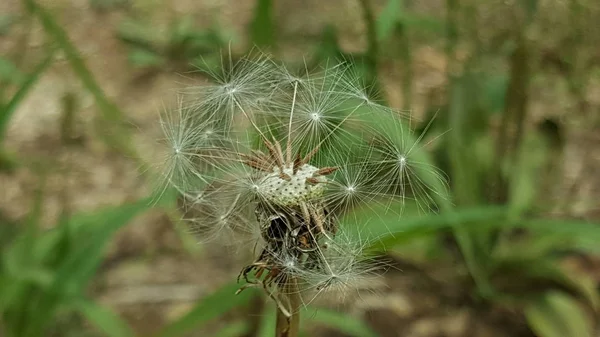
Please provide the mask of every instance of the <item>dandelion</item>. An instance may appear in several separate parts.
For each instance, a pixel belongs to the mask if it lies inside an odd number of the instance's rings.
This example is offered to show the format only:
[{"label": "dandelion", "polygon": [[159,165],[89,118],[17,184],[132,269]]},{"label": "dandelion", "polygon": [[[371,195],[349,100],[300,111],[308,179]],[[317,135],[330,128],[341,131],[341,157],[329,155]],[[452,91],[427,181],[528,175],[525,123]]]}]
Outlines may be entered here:
[{"label": "dandelion", "polygon": [[272,60],[262,55],[257,58],[246,58],[236,62],[230,61],[224,72],[209,72],[215,84],[190,90],[189,107],[181,100],[174,117],[166,117],[161,120],[169,148],[165,161],[164,180],[179,191],[186,221],[200,240],[221,240],[237,246],[242,242],[252,243],[255,260],[241,270],[238,280],[247,283],[239,289],[260,286],[276,304],[284,326],[278,326],[278,332],[297,330],[299,309],[323,294],[333,293],[342,299],[383,268],[365,251],[366,245],[356,230],[348,230],[341,220],[359,206],[416,198],[424,209],[433,208],[435,188],[429,183],[444,179],[438,171],[422,163],[417,156],[420,139],[413,137],[399,113],[372,100],[358,76],[347,66],[330,66],[297,76]]}]

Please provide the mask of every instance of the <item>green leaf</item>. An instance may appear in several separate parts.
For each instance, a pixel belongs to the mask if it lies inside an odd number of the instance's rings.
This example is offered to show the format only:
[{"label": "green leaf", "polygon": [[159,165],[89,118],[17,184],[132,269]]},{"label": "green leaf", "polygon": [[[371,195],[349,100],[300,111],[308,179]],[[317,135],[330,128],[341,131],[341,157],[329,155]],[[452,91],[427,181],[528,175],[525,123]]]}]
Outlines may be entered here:
[{"label": "green leaf", "polygon": [[37,82],[41,76],[49,67],[52,63],[54,55],[54,50],[52,50],[34,69],[21,84],[18,90],[4,107],[0,107],[0,143],[2,142],[8,127],[8,122],[18,106]]},{"label": "green leaf", "polygon": [[420,14],[416,13],[403,13],[401,20],[403,24],[409,27],[414,28],[415,31],[422,32],[429,32],[437,34],[442,34],[444,31],[444,22],[434,17]]},{"label": "green leaf", "polygon": [[275,26],[273,16],[273,5],[272,0],[258,0],[257,4],[255,8],[254,17],[250,29],[251,39],[254,44],[260,47],[275,47]]},{"label": "green leaf", "polygon": [[361,320],[340,312],[319,308],[313,308],[310,312],[305,310],[301,316],[301,320],[305,323],[301,323],[301,327],[316,323],[339,331],[350,336],[361,337],[376,337],[380,336],[376,333],[367,325]]},{"label": "green leaf", "polygon": [[[587,301],[593,309],[598,308],[600,301],[599,295],[596,290],[595,282],[591,277],[578,273],[569,272],[561,269],[555,260],[547,257],[537,256],[525,257],[519,254],[518,250],[503,256],[497,256],[494,258],[493,273],[494,283],[504,289],[521,299],[533,293],[531,286],[538,287],[539,284],[546,284],[553,281],[553,285],[563,287],[579,295]],[[516,278],[520,282],[515,282]],[[523,289],[518,289],[520,285]]]},{"label": "green leaf", "polygon": [[50,12],[34,1],[29,1],[33,6],[36,13],[43,25],[45,30],[52,36],[64,52],[67,59],[71,65],[74,71],[80,78],[86,87],[92,94],[96,100],[96,102],[106,118],[111,121],[121,121],[124,115],[116,105],[109,101],[100,87],[95,80],[94,77],[87,67],[80,53],[72,43],[64,29],[57,23]]},{"label": "green leaf", "polygon": [[79,216],[68,221],[75,221],[78,225],[74,232],[75,240],[81,240],[72,253],[60,266],[57,271],[55,282],[56,289],[69,292],[73,291],[77,293],[81,291],[100,263],[102,259],[105,246],[116,232],[128,223],[136,216],[150,207],[150,199],[144,198],[132,204],[128,204],[104,210],[83,216]]},{"label": "green leaf", "polygon": [[236,337],[240,336],[245,335],[248,333],[249,329],[249,324],[246,322],[233,322],[235,323],[230,323],[226,325],[227,326],[219,331],[212,336],[216,337]]},{"label": "green leaf", "polygon": [[236,295],[235,293],[241,287],[236,283],[230,283],[225,285],[215,292],[203,298],[186,314],[164,328],[155,335],[157,337],[171,337],[180,336],[184,334],[200,327],[209,320],[216,318],[234,309],[247,304],[253,296],[257,296],[254,289],[247,289]]},{"label": "green leaf", "polygon": [[506,97],[506,93],[509,81],[508,75],[504,74],[489,75],[483,85],[484,103],[488,112],[493,113],[501,112],[505,110]]},{"label": "green leaf", "polygon": [[164,59],[159,55],[153,52],[143,49],[138,48],[134,48],[128,55],[128,60],[133,66],[142,68],[149,67],[156,67],[164,64]]},{"label": "green leaf", "polygon": [[2,14],[0,14],[0,36],[4,36],[8,34],[16,21],[17,21],[16,15]]},{"label": "green leaf", "polygon": [[532,23],[531,22],[535,19],[536,14],[538,10],[538,0],[526,0],[521,2],[521,3],[525,10],[528,25]]},{"label": "green leaf", "polygon": [[20,84],[27,76],[21,72],[13,62],[4,57],[0,57],[0,83],[5,82],[13,84]]},{"label": "green leaf", "polygon": [[[102,260],[105,247],[116,231],[125,225],[136,215],[150,207],[150,199],[146,198],[134,203],[111,208],[89,214],[75,216],[66,222],[76,221],[78,226],[73,229],[73,245],[58,263],[53,281],[48,289],[39,300],[35,306],[36,314],[36,321],[27,326],[27,330],[24,336],[34,336],[39,335],[43,328],[52,318],[54,312],[59,305],[81,295],[84,288]],[[52,240],[49,242],[60,242],[60,235],[57,241]],[[54,250],[55,246],[49,246],[50,251]],[[68,225],[62,223],[59,228]]]},{"label": "green leaf", "polygon": [[263,316],[260,323],[260,327],[258,332],[256,336],[259,337],[275,337],[276,321],[277,320],[276,313],[276,309],[274,304],[269,301],[268,305],[265,306],[265,310],[261,311]]},{"label": "green leaf", "polygon": [[388,0],[387,4],[376,21],[376,25],[377,37],[379,41],[385,40],[389,38],[394,29],[402,14],[403,4],[403,0]]},{"label": "green leaf", "polygon": [[469,228],[482,230],[488,230],[493,227],[500,226],[507,213],[507,208],[502,206],[484,206],[462,209],[423,216],[404,216],[393,210],[396,206],[388,204],[373,204],[355,211],[349,216],[343,219],[341,223],[367,224],[367,228],[356,226],[347,226],[351,228],[358,228],[356,235],[363,235],[364,231],[377,239],[369,249],[378,250],[390,249],[409,240],[446,230],[458,228]]},{"label": "green leaf", "polygon": [[528,133],[521,145],[518,157],[518,161],[512,171],[510,182],[509,201],[511,216],[516,219],[524,212],[531,209],[536,199],[543,175],[543,170],[549,159],[549,144],[537,133]]},{"label": "green leaf", "polygon": [[592,253],[600,253],[600,245],[598,244],[600,241],[600,223],[594,223],[576,220],[540,219],[535,219],[522,222],[521,226],[529,230],[537,232],[559,234],[563,236],[563,240],[572,240],[575,248]]},{"label": "green leaf", "polygon": [[125,20],[117,27],[117,38],[129,45],[135,48],[158,54],[161,48],[158,46],[163,46],[168,44],[167,38],[163,36],[165,34],[159,34],[150,27],[138,21],[132,20]]},{"label": "green leaf", "polygon": [[526,319],[534,332],[541,337],[592,337],[592,331],[591,323],[584,312],[572,297],[560,292],[549,292],[539,300],[529,305],[525,310]]},{"label": "green leaf", "polygon": [[138,158],[135,149],[133,148],[129,139],[130,133],[122,125],[125,119],[124,114],[117,105],[110,101],[96,81],[93,75],[86,65],[84,60],[80,53],[70,40],[65,30],[57,22],[49,11],[35,1],[31,0],[27,0],[28,5],[40,20],[46,32],[53,38],[64,53],[74,72],[80,79],[89,92],[92,94],[104,120],[109,123],[114,132],[109,133],[111,138],[106,138],[106,141],[133,158]]},{"label": "green leaf", "polygon": [[92,324],[99,330],[103,332],[106,336],[113,337],[131,337],[135,335],[129,325],[116,314],[110,310],[88,300],[83,299],[78,301],[75,306],[78,311]]}]

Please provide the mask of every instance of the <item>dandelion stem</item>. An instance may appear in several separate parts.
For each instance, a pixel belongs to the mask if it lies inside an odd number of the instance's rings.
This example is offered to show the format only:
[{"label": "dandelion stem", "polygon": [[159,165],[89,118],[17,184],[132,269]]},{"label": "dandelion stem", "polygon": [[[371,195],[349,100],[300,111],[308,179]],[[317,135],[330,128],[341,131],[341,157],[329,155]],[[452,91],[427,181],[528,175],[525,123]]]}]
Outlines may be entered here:
[{"label": "dandelion stem", "polygon": [[277,306],[277,312],[276,329],[275,333],[276,337],[297,337],[299,330],[300,308],[301,302],[297,280],[294,278],[289,278],[287,282],[281,286],[282,288],[282,295],[288,298],[289,306],[289,315],[287,315]]}]

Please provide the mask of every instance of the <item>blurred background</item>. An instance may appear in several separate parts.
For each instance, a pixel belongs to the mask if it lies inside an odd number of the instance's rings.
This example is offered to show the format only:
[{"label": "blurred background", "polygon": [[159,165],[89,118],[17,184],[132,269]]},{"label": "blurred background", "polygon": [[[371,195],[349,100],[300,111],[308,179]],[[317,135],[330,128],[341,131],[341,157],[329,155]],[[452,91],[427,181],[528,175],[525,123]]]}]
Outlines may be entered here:
[{"label": "blurred background", "polygon": [[391,267],[379,283],[342,301],[326,300],[304,314],[305,336],[492,337],[496,336],[599,337],[600,285],[600,3],[594,0],[302,0],[1,0],[0,11],[0,336],[272,336],[273,308],[256,292],[249,291],[235,297],[235,277],[248,258],[237,258],[217,245],[199,245],[180,223],[173,197],[150,203],[156,148],[161,135],[158,114],[173,103],[178,89],[204,83],[197,64],[219,65],[224,54],[239,58],[258,47],[294,68],[341,59],[354,64],[379,98],[398,110],[410,112],[412,125],[429,155],[428,161],[447,173],[451,194],[437,214],[424,214],[407,208],[403,220],[387,224],[402,234],[385,241]]}]

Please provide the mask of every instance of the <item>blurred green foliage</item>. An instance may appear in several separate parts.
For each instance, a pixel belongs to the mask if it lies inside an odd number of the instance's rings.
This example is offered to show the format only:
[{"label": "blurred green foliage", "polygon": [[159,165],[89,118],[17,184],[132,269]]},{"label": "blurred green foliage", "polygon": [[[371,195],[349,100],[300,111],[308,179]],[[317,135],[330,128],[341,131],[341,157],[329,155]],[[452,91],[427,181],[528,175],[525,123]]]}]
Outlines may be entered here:
[{"label": "blurred green foliage", "polygon": [[[597,313],[600,302],[597,285],[588,275],[565,270],[560,263],[564,257],[580,254],[600,254],[600,225],[572,219],[548,219],[543,216],[551,207],[540,193],[555,178],[547,170],[561,153],[561,144],[558,136],[543,129],[526,127],[530,85],[540,67],[540,49],[527,35],[535,27],[539,3],[534,0],[518,2],[512,9],[514,25],[497,40],[484,41],[479,37],[475,2],[448,0],[442,18],[429,17],[412,10],[412,1],[388,0],[381,14],[374,18],[370,1],[361,1],[369,42],[364,54],[347,55],[337,43],[338,32],[330,25],[324,31],[315,53],[318,62],[334,57],[356,63],[369,79],[376,80],[379,62],[390,58],[400,60],[403,67],[402,86],[405,109],[411,109],[415,36],[428,36],[431,44],[444,43],[448,72],[447,98],[443,104],[428,107],[428,123],[412,138],[437,139],[434,152],[417,149],[421,164],[441,167],[449,176],[450,190],[427,170],[418,173],[420,178],[430,183],[437,197],[430,205],[375,205],[358,211],[344,222],[364,223],[368,219],[370,234],[377,238],[371,248],[375,253],[404,254],[402,247],[412,241],[425,241],[429,256],[444,256],[448,250],[438,239],[450,233],[460,253],[453,256],[469,270],[473,288],[465,290],[478,299],[521,311],[534,333],[542,337],[591,337],[594,323],[589,312]],[[57,317],[75,315],[84,319],[105,336],[133,336],[131,329],[119,316],[89,298],[86,289],[102,261],[104,249],[117,230],[127,225],[135,217],[151,207],[148,199],[87,214],[78,214],[62,220],[51,230],[41,230],[39,223],[42,198],[38,197],[28,216],[17,224],[10,224],[0,215],[2,252],[0,263],[0,332],[10,337],[41,336],[58,324]],[[84,59],[50,11],[31,0],[25,0],[26,15],[39,21],[52,42],[34,66],[27,70],[9,57],[0,57],[0,169],[12,168],[20,162],[2,145],[10,119],[27,94],[52,63],[57,52],[62,53],[86,88],[93,96],[103,119],[113,130],[105,141],[129,156],[138,158],[131,146],[122,110],[108,99],[86,66]],[[129,18],[116,30],[116,36],[129,47],[129,60],[133,66],[147,70],[182,69],[200,63],[218,66],[221,52],[233,37],[221,28],[198,29],[190,15],[174,21],[165,34],[158,34],[147,21]],[[229,284],[201,300],[188,313],[156,333],[156,337],[181,336],[236,308],[247,306],[256,292],[248,291],[236,296],[237,284]],[[587,43],[584,24],[576,22],[590,2],[575,0],[570,2],[572,35],[554,61],[566,70],[570,93],[582,100],[587,76],[593,74],[582,51]],[[272,0],[257,0],[249,31],[250,44],[277,51],[277,27]],[[377,336],[365,324],[338,313],[319,308],[314,314],[305,315],[307,320],[326,325],[352,336]],[[250,323],[239,320],[224,329],[215,336],[242,336],[250,330]],[[274,317],[265,314],[257,335],[266,336],[273,331]],[[126,1],[94,1],[90,2],[97,9],[109,10],[126,5]],[[0,14],[0,35],[8,34],[15,21],[13,17]],[[457,57],[457,47],[462,44],[473,45],[467,59]],[[440,213],[423,215],[423,207],[435,207]],[[374,127],[385,127],[387,122],[367,120]],[[507,65],[504,71],[490,65],[500,61]],[[492,130],[493,121],[500,124]]]}]

